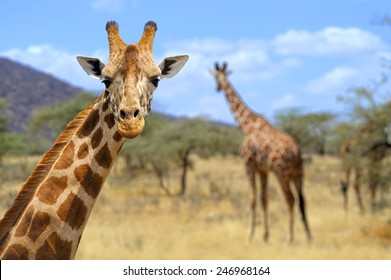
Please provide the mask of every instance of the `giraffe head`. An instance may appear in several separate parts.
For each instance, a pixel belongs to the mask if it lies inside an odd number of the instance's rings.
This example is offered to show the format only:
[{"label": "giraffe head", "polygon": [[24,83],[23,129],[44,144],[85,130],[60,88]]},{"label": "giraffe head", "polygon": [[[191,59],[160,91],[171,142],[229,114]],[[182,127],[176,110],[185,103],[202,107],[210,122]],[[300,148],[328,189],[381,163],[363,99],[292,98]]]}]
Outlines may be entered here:
[{"label": "giraffe head", "polygon": [[217,82],[217,91],[221,91],[222,89],[222,82],[226,80],[227,77],[231,74],[232,74],[232,70],[227,70],[227,64],[225,61],[222,66],[218,66],[220,65],[216,62],[215,64],[215,68],[210,70],[210,72],[215,78]]},{"label": "giraffe head", "polygon": [[145,120],[151,109],[152,96],[161,79],[170,78],[176,75],[189,59],[187,55],[171,57],[166,57],[160,64],[156,65],[153,58],[152,47],[157,26],[155,22],[150,21],[145,24],[144,30],[141,39],[135,44],[126,44],[121,38],[119,34],[119,28],[116,22],[110,20],[106,25],[110,51],[109,59],[106,65],[97,58],[77,56],[77,60],[89,76],[103,81],[106,87],[106,92],[110,97],[110,106],[114,115],[118,131],[124,138],[133,138],[138,136],[144,128]]}]

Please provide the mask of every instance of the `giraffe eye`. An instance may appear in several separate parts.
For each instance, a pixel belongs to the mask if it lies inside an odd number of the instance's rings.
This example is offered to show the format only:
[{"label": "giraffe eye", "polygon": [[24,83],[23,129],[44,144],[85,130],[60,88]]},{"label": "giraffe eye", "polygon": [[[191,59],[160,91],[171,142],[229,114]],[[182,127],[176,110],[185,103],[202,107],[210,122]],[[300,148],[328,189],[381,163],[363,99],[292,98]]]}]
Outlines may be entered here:
[{"label": "giraffe eye", "polygon": [[160,81],[160,77],[155,77],[153,78],[152,78],[150,82],[155,86],[153,87],[158,87],[159,81]]}]

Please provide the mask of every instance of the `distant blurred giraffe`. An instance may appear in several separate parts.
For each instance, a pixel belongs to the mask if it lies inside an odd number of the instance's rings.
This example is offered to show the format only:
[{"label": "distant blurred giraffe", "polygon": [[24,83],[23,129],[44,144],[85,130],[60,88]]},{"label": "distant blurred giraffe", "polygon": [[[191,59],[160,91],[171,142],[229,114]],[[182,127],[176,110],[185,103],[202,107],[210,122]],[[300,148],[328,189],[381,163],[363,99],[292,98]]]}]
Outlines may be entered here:
[{"label": "distant blurred giraffe", "polygon": [[293,181],[299,198],[299,204],[302,220],[308,240],[311,240],[311,235],[307,220],[305,208],[305,202],[303,192],[303,162],[301,156],[301,152],[299,147],[292,137],[276,129],[262,116],[255,113],[250,109],[244,103],[231,85],[227,78],[230,73],[225,62],[221,68],[216,62],[215,68],[211,72],[217,82],[217,91],[225,91],[225,96],[240,128],[244,134],[244,138],[240,152],[245,164],[246,169],[250,184],[250,220],[248,234],[248,240],[252,239],[255,230],[256,210],[255,212],[256,197],[256,188],[255,175],[259,173],[261,181],[261,198],[264,220],[264,240],[267,241],[269,236],[269,229],[267,205],[268,200],[267,193],[267,180],[268,172],[272,172],[276,175],[281,186],[288,206],[289,214],[289,230],[288,241],[292,242],[294,238],[293,231],[294,218],[293,209],[295,199],[290,187],[290,181]]},{"label": "distant blurred giraffe", "polygon": [[[344,208],[346,212],[348,208],[348,191],[350,183],[350,179],[352,171],[354,172],[354,179],[353,186],[355,191],[360,212],[362,215],[364,212],[364,207],[361,194],[360,182],[364,172],[362,164],[358,162],[360,158],[368,158],[368,176],[370,195],[370,200],[372,211],[374,211],[375,205],[375,200],[378,184],[378,176],[377,171],[381,162],[385,157],[387,153],[387,149],[391,148],[391,146],[387,140],[387,136],[381,129],[377,131],[369,124],[367,124],[353,134],[351,138],[346,141],[341,145],[340,152],[340,157],[343,163],[343,178],[341,179],[340,186],[344,201]],[[381,132],[379,138],[369,144],[367,140],[369,136],[379,131]],[[348,157],[352,157],[349,161]]]}]

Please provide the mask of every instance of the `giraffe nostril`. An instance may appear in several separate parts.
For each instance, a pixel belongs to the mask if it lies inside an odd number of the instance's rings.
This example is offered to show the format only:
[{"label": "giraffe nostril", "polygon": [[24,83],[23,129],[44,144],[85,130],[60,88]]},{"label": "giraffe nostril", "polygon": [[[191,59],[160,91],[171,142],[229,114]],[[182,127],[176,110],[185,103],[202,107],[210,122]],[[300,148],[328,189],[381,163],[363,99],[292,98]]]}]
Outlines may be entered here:
[{"label": "giraffe nostril", "polygon": [[126,120],[127,114],[122,108],[119,113],[120,114],[120,118],[124,120],[125,118]]},{"label": "giraffe nostril", "polygon": [[129,114],[125,109],[121,109],[119,112],[119,116],[121,120],[124,120],[134,118],[138,118],[136,117],[140,114],[140,110],[138,109],[133,110],[135,111],[131,111]]}]

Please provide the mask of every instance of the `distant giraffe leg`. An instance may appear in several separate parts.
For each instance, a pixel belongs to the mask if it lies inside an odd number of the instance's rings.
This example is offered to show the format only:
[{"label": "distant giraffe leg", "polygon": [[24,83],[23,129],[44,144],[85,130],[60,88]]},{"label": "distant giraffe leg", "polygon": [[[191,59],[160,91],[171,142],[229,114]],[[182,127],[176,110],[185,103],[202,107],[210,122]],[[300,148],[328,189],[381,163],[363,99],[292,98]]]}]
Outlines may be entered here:
[{"label": "distant giraffe leg", "polygon": [[295,178],[294,179],[293,181],[297,191],[299,200],[299,206],[303,224],[306,232],[308,242],[309,240],[310,242],[312,238],[310,230],[308,223],[306,214],[305,201],[303,193],[303,178],[304,177],[300,176]]},{"label": "distant giraffe leg", "polygon": [[288,239],[288,243],[292,243],[294,239],[294,227],[293,229],[294,223],[294,208],[293,210],[294,204],[294,197],[289,184],[289,179],[283,176],[279,175],[278,178],[282,188],[288,207],[289,215],[289,224]]},{"label": "distant giraffe leg", "polygon": [[364,208],[361,196],[360,187],[360,183],[362,172],[361,168],[356,168],[355,170],[356,174],[355,178],[354,187],[357,199],[358,207],[359,205],[360,213],[363,214],[364,212]]},{"label": "distant giraffe leg", "polygon": [[250,215],[248,231],[247,238],[248,241],[251,241],[255,231],[256,211],[255,207],[256,205],[256,187],[255,176],[255,172],[254,168],[252,164],[247,164],[246,166],[246,170],[250,185],[249,202],[249,206]]},{"label": "distant giraffe leg", "polygon": [[268,211],[268,199],[267,180],[267,174],[266,172],[262,172],[260,173],[261,187],[260,197],[261,201],[261,207],[263,211],[264,234],[264,241],[267,242],[269,237],[269,230]]}]

